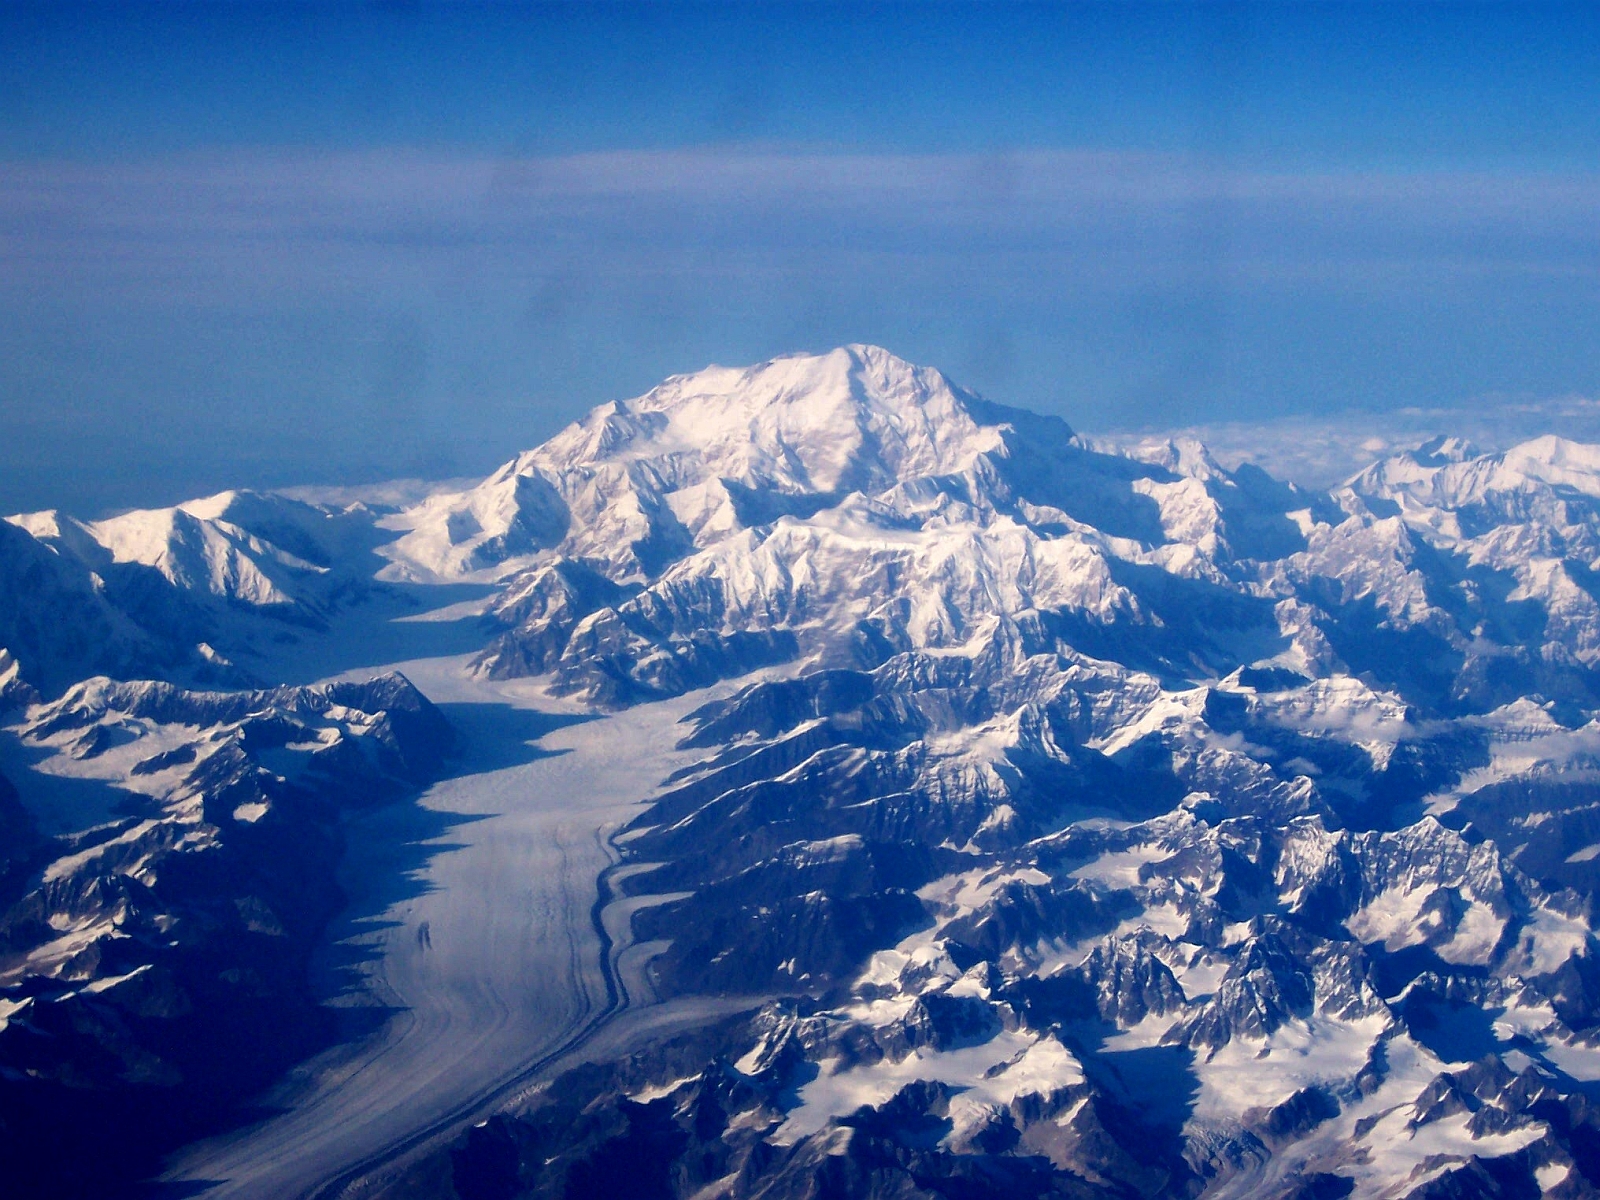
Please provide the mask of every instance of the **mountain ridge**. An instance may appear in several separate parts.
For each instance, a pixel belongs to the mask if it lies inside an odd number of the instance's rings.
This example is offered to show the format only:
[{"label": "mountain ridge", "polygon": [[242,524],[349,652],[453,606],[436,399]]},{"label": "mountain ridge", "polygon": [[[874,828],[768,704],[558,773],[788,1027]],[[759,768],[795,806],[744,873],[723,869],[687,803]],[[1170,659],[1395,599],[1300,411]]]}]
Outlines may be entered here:
[{"label": "mountain ridge", "polygon": [[[1055,419],[1001,407],[873,346],[676,376],[639,398],[604,405],[473,485],[382,506],[309,505],[241,492],[97,523],[36,514],[0,526],[0,696],[10,696],[7,735],[42,757],[24,769],[105,778],[137,796],[184,781],[207,821],[240,843],[328,786],[392,800],[434,772],[443,733],[404,681],[273,688],[274,644],[332,645],[350,621],[449,620],[474,638],[460,678],[589,717],[678,697],[687,715],[649,803],[611,841],[620,862],[608,890],[631,939],[630,980],[640,1005],[755,996],[744,1010],[567,1071],[417,1164],[404,1194],[591,1195],[625,1162],[662,1195],[1091,1196],[1590,1194],[1600,1187],[1600,1118],[1588,1100],[1600,1059],[1600,450],[1547,436],[1490,454],[1445,437],[1382,459],[1322,493],[1221,464],[1197,441],[1161,438],[1113,451]],[[47,937],[38,914],[70,927],[82,899],[136,892],[139,838],[171,838],[172,815],[49,834],[56,891],[19,887],[9,925],[41,969],[5,959],[23,987],[79,994],[70,928]],[[70,614],[76,642],[39,617],[53,605]]]}]

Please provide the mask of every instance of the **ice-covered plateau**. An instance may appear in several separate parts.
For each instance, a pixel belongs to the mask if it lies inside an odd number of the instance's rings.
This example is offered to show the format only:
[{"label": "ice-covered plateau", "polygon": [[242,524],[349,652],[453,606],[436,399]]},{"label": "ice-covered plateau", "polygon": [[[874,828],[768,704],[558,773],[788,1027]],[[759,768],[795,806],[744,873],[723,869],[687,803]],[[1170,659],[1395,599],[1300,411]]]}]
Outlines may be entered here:
[{"label": "ice-covered plateau", "polygon": [[[9,1143],[35,1095],[51,1117],[183,1089],[206,1070],[206,1041],[178,1062],[163,1026],[203,1007],[220,1030],[273,1006],[217,984],[297,920],[272,980],[289,980],[327,912],[342,806],[399,797],[434,774],[449,735],[438,712],[403,679],[286,688],[276,646],[330,644],[361,623],[476,588],[479,678],[534,678],[551,707],[599,713],[689,696],[679,747],[648,807],[613,839],[636,944],[650,953],[634,1005],[723,996],[725,1016],[599,1049],[365,1188],[411,1197],[1586,1196],[1600,1185],[1600,952],[1593,935],[1600,860],[1600,448],[1544,437],[1492,454],[1444,437],[1374,464],[1331,492],[1308,492],[1179,440],[1100,449],[1057,420],[995,405],[872,346],[672,378],[641,398],[605,405],[473,487],[441,489],[410,505],[318,504],[244,493],[94,523],[37,513],[0,523],[0,690],[11,708],[0,951],[0,1088]],[[24,803],[42,778],[100,779],[125,796],[119,811],[65,813]],[[288,1006],[263,1039],[292,1039],[302,1010]]]}]

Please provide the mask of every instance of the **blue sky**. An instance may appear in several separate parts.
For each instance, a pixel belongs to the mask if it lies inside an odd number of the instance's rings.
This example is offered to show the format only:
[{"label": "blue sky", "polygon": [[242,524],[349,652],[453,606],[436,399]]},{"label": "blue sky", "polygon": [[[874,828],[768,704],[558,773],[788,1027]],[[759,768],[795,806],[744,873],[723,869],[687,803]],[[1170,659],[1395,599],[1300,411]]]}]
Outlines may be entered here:
[{"label": "blue sky", "polygon": [[876,341],[1000,399],[1058,413],[1087,430],[1342,413],[1358,421],[1404,406],[1475,411],[1600,394],[1600,10],[1592,6],[1383,5],[445,6],[391,5],[0,6],[0,509],[61,505],[86,513],[225,486],[482,472],[603,399],[640,392],[668,373],[852,341]]}]

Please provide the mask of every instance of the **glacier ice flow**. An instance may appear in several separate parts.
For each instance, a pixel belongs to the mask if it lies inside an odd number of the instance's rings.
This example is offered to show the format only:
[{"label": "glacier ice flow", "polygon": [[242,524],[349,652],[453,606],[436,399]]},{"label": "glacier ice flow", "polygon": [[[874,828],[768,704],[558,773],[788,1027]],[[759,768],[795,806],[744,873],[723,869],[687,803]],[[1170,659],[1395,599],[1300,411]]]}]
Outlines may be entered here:
[{"label": "glacier ice flow", "polygon": [[[1600,449],[1547,436],[1487,454],[1448,436],[1383,458],[1328,492],[1295,487],[1180,438],[1106,448],[1053,419],[999,406],[873,346],[679,375],[639,398],[607,404],[480,482],[388,498],[237,493],[95,523],[42,512],[0,522],[0,701],[10,706],[0,824],[13,829],[0,1055],[35,1053],[47,1014],[102,1014],[95,1047],[125,1065],[96,1082],[110,1094],[172,1086],[158,1035],[199,985],[154,952],[162,922],[227,911],[254,938],[287,926],[280,891],[209,876],[178,904],[163,890],[219,848],[258,870],[252,838],[316,828],[358,902],[319,944],[361,949],[363,989],[402,1010],[374,1036],[315,1061],[280,1091],[282,1115],[191,1149],[174,1170],[255,1195],[358,1182],[407,1194],[606,1194],[641,1185],[661,1195],[1585,1195],[1598,1184],[1600,957],[1592,927],[1600,870]],[[415,757],[398,683],[333,710],[304,690],[319,664],[358,683],[396,667],[457,731],[456,757],[397,772],[378,751]],[[612,965],[643,1004],[699,1005],[692,1023],[646,1021],[524,1079],[554,1049],[582,1039]],[[408,867],[385,848],[405,811],[448,819]],[[410,871],[403,897],[361,894]],[[338,805],[360,785],[377,807]]]}]

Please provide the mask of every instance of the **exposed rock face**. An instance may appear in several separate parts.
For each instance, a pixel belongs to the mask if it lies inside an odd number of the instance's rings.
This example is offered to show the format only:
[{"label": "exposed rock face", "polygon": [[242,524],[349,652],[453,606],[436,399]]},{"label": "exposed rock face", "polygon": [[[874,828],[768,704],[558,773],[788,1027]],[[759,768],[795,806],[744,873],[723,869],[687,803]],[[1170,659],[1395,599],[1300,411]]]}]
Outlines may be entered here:
[{"label": "exposed rock face", "polygon": [[367,682],[249,692],[191,692],[163,683],[87,679],[53,703],[30,707],[16,731],[45,773],[118,785],[113,806],[81,830],[44,837],[10,785],[0,780],[0,1152],[18,1194],[99,1195],[153,1168],[162,1152],[199,1131],[329,1035],[329,1017],[314,1007],[305,983],[306,958],[317,935],[342,902],[332,876],[341,846],[340,812],[396,796],[434,775],[453,735],[437,710],[402,677],[390,675]]},{"label": "exposed rock face", "polygon": [[[464,494],[437,496],[406,518],[415,528],[387,549],[397,574],[430,578],[469,576],[512,579],[494,612],[510,628],[483,661],[492,674],[553,673],[557,687],[611,705],[671,694],[799,655],[871,668],[899,650],[955,648],[1029,614],[1095,642],[1136,645],[1147,662],[1220,654],[1235,628],[1277,633],[1271,606],[1227,574],[1254,554],[1286,554],[1305,545],[1291,510],[1336,512],[1329,503],[1249,472],[1230,477],[1197,447],[1172,448],[1171,464],[1096,453],[1078,442],[1064,423],[992,405],[874,347],[851,347],[823,357],[782,359],[740,373],[717,369],[673,380],[640,399],[606,407]],[[538,480],[539,513],[558,496],[568,515],[538,544],[515,538],[529,480]]]},{"label": "exposed rock face", "polygon": [[22,675],[20,665],[8,649],[0,646],[0,711],[24,706],[38,700],[38,694]]},{"label": "exposed rock face", "polygon": [[[491,674],[543,674],[555,690],[621,706],[761,670],[754,681],[690,717],[683,742],[706,751],[621,841],[628,859],[655,865],[625,886],[661,898],[635,914],[635,934],[663,947],[648,970],[659,995],[750,994],[747,1016],[558,1081],[536,1104],[488,1124],[424,1169],[465,1195],[584,1195],[622,1170],[660,1196],[1323,1195],[1587,1194],[1598,1179],[1581,1081],[1594,1076],[1600,951],[1592,936],[1594,647],[1600,451],[1545,440],[1487,458],[1444,442],[1377,465],[1330,495],[1304,494],[1248,468],[1226,472],[1195,445],[1153,444],[1122,456],[1091,451],[1059,423],[1000,409],[865,347],[682,379],[582,423],[473,492],[439,500],[391,551],[397,570],[506,578],[495,612],[507,630],[480,661]],[[509,555],[493,537],[441,538],[445,514],[511,500],[519,476],[538,477],[568,514]],[[623,503],[574,503],[594,479]]]},{"label": "exposed rock face", "polygon": [[1312,677],[1376,674],[1406,702],[1451,715],[1486,713],[1531,694],[1580,707],[1596,700],[1590,663],[1600,651],[1600,608],[1586,590],[1600,530],[1591,450],[1546,438],[1497,456],[1455,462],[1436,449],[1386,460],[1328,496],[1281,485],[1250,466],[1228,473],[1195,444],[1151,443],[1126,456],[1092,450],[1059,421],[993,405],[873,347],[676,378],[640,399],[606,406],[467,492],[439,494],[397,520],[410,531],[384,550],[399,578],[509,580],[493,611],[507,629],[483,660],[492,674],[551,673],[554,687],[606,704],[632,704],[789,659],[871,669],[898,652],[962,650],[976,637],[1026,635],[1030,626],[1083,652],[1171,677],[1218,676],[1240,667]]},{"label": "exposed rock face", "polygon": [[433,708],[397,677],[360,685],[194,692],[199,647],[250,643],[239,621],[321,622],[381,534],[382,575],[411,584],[493,584],[480,673],[539,677],[552,693],[612,709],[725,684],[684,721],[682,747],[700,754],[617,839],[647,993],[673,1002],[732,996],[743,1011],[566,1074],[415,1168],[396,1195],[762,1197],[1589,1195],[1600,1182],[1600,1124],[1588,1096],[1600,1072],[1600,950],[1592,928],[1600,858],[1600,449],[1543,438],[1492,456],[1443,439],[1378,463],[1326,495],[1220,465],[1192,441],[1097,451],[1059,421],[999,407],[871,346],[675,378],[639,399],[604,406],[482,482],[379,517],[235,495],[97,524],[37,514],[0,525],[1,698],[39,769],[112,781],[134,799],[65,835],[0,794],[4,1134],[16,1148],[60,1133],[57,1115],[102,1097],[104,1120],[129,1120],[125,1099],[209,1086],[221,1042],[263,1028],[273,1052],[238,1072],[241,1089],[280,1067],[314,1022],[297,982],[309,941],[331,908],[338,811],[413,788],[433,773],[446,735]]}]

